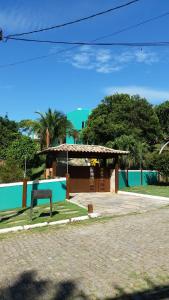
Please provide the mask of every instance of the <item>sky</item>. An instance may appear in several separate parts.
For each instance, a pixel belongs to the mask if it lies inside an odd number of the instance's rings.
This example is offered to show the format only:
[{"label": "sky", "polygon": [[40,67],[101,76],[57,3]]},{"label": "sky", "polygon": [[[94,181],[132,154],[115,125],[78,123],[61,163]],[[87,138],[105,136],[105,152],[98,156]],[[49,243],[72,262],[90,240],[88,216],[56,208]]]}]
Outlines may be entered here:
[{"label": "sky", "polygon": [[[98,105],[105,96],[115,93],[121,93],[138,94],[154,105],[169,99],[169,47],[143,47],[87,46],[72,47],[65,45],[38,44],[7,40],[0,43],[0,115],[3,116],[7,113],[10,119],[18,120],[36,118],[36,111],[45,112],[49,107],[66,113],[79,107],[92,109]],[[98,12],[127,2],[130,0],[73,0],[69,1],[63,0],[0,0],[0,25],[4,35],[37,29],[66,22]],[[71,41],[90,41],[114,32],[169,11],[169,0],[139,0],[138,2],[122,9],[76,24],[46,32],[33,34],[30,38]],[[136,42],[169,41],[169,14],[168,16],[125,32],[101,40],[98,42]],[[46,58],[12,66],[8,66],[8,64],[40,56],[47,56]]]}]

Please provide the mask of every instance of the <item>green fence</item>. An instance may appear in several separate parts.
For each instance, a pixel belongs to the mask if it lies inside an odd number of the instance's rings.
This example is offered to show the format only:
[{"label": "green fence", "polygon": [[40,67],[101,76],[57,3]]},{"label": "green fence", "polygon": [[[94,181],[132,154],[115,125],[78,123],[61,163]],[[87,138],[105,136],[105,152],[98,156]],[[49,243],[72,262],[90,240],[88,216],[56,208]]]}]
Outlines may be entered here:
[{"label": "green fence", "polygon": [[[33,190],[44,189],[51,189],[52,191],[53,202],[57,202],[64,201],[66,198],[66,181],[65,177],[60,179],[43,180],[39,181],[28,181],[27,190],[27,206],[30,206],[31,195],[31,191]],[[0,210],[5,210],[10,209],[21,208],[22,206],[22,195],[23,185],[22,181],[17,183],[4,184],[0,184]],[[38,204],[42,204],[49,203],[49,199],[41,199],[43,200],[38,200]]]},{"label": "green fence", "polygon": [[128,186],[130,187],[134,186],[138,186],[152,184],[157,184],[158,182],[158,171],[144,170],[140,171],[142,170],[119,170],[119,189],[121,189]]}]

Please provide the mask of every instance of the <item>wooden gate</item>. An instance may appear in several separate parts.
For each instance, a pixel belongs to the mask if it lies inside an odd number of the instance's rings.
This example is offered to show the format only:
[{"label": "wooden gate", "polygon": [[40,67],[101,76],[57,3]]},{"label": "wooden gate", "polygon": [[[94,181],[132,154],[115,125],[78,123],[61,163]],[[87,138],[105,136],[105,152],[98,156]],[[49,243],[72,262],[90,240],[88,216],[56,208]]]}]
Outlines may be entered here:
[{"label": "wooden gate", "polygon": [[80,166],[69,166],[70,182],[70,191],[71,193],[90,192],[110,192],[110,170],[107,168],[96,167]]}]

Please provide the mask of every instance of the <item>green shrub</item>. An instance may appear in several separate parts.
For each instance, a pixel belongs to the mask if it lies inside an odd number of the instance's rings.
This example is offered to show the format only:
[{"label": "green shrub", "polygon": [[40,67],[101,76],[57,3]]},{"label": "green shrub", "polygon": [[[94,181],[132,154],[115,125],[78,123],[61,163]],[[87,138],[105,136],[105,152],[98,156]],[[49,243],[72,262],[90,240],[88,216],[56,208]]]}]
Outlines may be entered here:
[{"label": "green shrub", "polygon": [[0,166],[0,179],[1,183],[9,183],[21,181],[23,178],[23,171],[15,161],[9,160],[5,162],[4,165]]}]

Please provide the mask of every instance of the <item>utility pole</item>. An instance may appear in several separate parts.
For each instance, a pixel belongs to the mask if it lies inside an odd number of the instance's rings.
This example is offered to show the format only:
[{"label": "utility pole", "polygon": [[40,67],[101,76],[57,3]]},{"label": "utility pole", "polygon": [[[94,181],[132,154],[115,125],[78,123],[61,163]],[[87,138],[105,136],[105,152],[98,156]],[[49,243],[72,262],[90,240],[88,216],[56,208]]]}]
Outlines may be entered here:
[{"label": "utility pole", "polygon": [[25,165],[24,176],[23,183],[22,198],[22,208],[25,208],[27,203],[27,181],[26,174],[27,168],[26,155],[25,157]]}]

